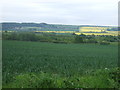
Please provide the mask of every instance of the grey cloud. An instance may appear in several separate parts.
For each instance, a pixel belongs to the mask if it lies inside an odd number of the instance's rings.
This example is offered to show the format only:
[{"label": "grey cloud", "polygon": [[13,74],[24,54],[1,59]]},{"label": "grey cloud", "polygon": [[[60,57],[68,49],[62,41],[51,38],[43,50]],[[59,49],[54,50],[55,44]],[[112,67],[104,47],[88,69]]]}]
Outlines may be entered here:
[{"label": "grey cloud", "polygon": [[67,1],[63,0],[8,0],[8,1],[12,1],[8,3],[6,0],[3,3],[3,9],[2,14],[3,20],[1,21],[10,21],[27,22],[25,21],[32,22],[40,22],[53,23],[70,24],[89,24],[106,25],[117,25],[117,1],[119,0],[99,0],[101,1],[95,0],[65,0]]}]

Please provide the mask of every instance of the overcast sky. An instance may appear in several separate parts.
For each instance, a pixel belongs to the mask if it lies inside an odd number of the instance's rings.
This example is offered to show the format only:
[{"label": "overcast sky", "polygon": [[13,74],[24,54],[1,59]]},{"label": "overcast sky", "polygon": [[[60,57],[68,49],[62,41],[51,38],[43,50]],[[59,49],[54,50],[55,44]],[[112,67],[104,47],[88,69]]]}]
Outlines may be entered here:
[{"label": "overcast sky", "polygon": [[2,10],[1,16],[2,18],[1,22],[35,22],[39,23],[43,22],[51,24],[63,24],[80,25],[84,25],[88,24],[97,25],[118,25],[118,1],[120,0],[1,0]]}]

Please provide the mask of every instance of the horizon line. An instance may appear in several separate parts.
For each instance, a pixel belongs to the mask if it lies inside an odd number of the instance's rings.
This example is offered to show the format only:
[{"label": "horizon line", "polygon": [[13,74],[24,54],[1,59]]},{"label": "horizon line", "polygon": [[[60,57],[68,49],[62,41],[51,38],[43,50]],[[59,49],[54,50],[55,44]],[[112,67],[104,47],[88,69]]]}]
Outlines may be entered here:
[{"label": "horizon line", "polygon": [[1,23],[34,23],[38,24],[42,23],[51,24],[64,25],[74,25],[79,26],[80,25],[84,25],[97,26],[119,26],[117,25],[103,25],[91,24],[68,24],[56,23],[52,23],[40,22],[24,22],[26,21],[22,22],[12,21],[2,21],[4,22],[0,22]]}]

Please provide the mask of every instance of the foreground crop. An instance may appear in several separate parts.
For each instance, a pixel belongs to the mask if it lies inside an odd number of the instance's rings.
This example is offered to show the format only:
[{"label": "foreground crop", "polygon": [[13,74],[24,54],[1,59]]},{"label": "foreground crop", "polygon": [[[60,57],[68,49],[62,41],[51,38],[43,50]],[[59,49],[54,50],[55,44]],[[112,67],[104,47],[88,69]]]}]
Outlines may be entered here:
[{"label": "foreground crop", "polygon": [[[63,88],[72,87],[83,87],[87,88],[92,87],[94,88],[99,87],[104,87],[102,88],[109,87],[117,87],[117,83],[113,77],[112,79],[111,72],[115,71],[111,69],[118,67],[117,66],[117,60],[118,60],[117,56],[118,56],[117,52],[118,48],[117,45],[108,45],[88,44],[58,44],[50,43],[32,42],[12,41],[3,41],[3,87],[18,87],[23,88],[20,86],[27,87],[43,87],[41,88],[48,87],[46,88],[53,87],[65,87]],[[26,81],[26,84],[21,83]]]}]

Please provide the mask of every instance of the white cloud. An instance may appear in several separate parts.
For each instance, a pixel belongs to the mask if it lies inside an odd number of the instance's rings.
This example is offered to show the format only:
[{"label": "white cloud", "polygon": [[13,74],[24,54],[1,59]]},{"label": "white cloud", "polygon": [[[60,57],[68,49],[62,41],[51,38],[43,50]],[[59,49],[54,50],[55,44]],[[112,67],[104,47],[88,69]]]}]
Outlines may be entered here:
[{"label": "white cloud", "polygon": [[88,24],[105,25],[117,25],[118,20],[118,0],[3,0],[1,1],[2,9],[2,21],[9,21],[26,22],[40,22],[53,23],[70,24]]}]

